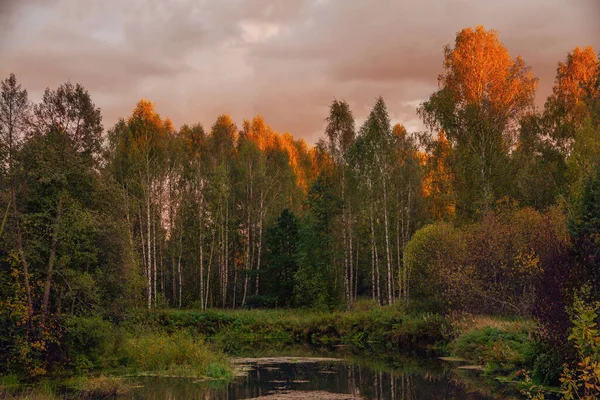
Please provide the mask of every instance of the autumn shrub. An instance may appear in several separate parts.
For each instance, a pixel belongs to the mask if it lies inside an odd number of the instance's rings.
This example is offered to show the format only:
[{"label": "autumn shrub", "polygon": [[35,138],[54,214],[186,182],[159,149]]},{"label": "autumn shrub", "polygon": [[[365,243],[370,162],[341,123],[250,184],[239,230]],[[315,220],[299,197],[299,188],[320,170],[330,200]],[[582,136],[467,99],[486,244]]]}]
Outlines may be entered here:
[{"label": "autumn shrub", "polygon": [[518,208],[509,203],[499,203],[496,210],[485,215],[479,221],[459,226],[443,222],[427,225],[416,232],[406,247],[404,255],[404,266],[407,278],[401,278],[400,286],[409,286],[409,303],[418,304],[423,308],[447,312],[457,310],[479,313],[487,313],[528,316],[532,316],[540,304],[539,299],[546,289],[540,284],[546,267],[552,267],[559,256],[568,250],[568,241],[564,219],[557,218],[556,213],[551,210],[544,214],[529,208]]},{"label": "autumn shrub", "polygon": [[600,302],[596,300],[589,300],[590,286],[583,288],[581,294],[575,295],[573,305],[570,311],[573,326],[568,339],[573,344],[577,356],[570,365],[565,365],[561,380],[564,398],[568,400],[573,399],[596,399],[600,391],[600,327],[598,321],[598,312],[600,308]]},{"label": "autumn shrub", "polygon": [[[13,292],[12,296],[0,299],[0,361],[0,374],[16,374],[22,377],[35,378],[48,374],[48,365],[45,355],[48,345],[56,343],[56,326],[54,320],[46,320],[46,329],[38,331],[36,336],[29,334],[30,330],[27,314],[27,306],[24,288],[19,277],[19,268],[11,268],[10,274],[0,273],[0,285],[3,290],[9,289]],[[37,328],[38,317],[30,323]]]},{"label": "autumn shrub", "polygon": [[559,217],[557,211],[552,209],[545,213],[529,208],[517,208],[514,204],[500,203],[496,211],[485,216],[480,222],[464,228],[469,233],[469,260],[475,267],[477,285],[473,305],[479,305],[484,311],[529,316],[533,315],[541,291],[546,290],[541,283],[545,268],[555,261],[555,257],[568,247],[568,239],[564,218]]}]

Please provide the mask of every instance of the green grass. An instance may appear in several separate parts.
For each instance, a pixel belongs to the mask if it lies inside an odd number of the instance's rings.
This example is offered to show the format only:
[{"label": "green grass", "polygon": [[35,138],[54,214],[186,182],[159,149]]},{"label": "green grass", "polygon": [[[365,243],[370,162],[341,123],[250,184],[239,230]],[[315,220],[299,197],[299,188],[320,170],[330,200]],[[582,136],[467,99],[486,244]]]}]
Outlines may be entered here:
[{"label": "green grass", "polygon": [[513,319],[508,319],[480,316],[482,317],[470,317],[466,320],[455,322],[457,334],[456,338],[452,340],[448,347],[452,355],[465,359],[480,365],[484,365],[487,373],[494,374],[509,373],[532,366],[536,355],[537,345],[532,335],[535,330],[535,324],[531,320]]},{"label": "green grass", "polygon": [[363,307],[359,310],[326,312],[303,310],[209,310],[204,312],[192,310],[159,310],[151,312],[139,312],[130,316],[129,323],[174,332],[183,330],[204,336],[209,341],[228,353],[239,354],[250,349],[264,349],[283,348],[298,344],[307,344],[318,346],[337,344],[346,344],[361,348],[377,346],[391,347],[407,349],[429,347],[446,340],[450,332],[450,325],[446,319],[436,314],[422,314],[410,315],[395,307]]},{"label": "green grass", "polygon": [[0,375],[0,390],[5,389],[9,389],[14,387],[18,387],[20,385],[20,381],[18,375],[14,374],[10,374],[8,375]]},{"label": "green grass", "polygon": [[56,382],[50,381],[46,379],[41,381],[34,385],[22,385],[17,379],[8,377],[1,377],[0,382],[3,384],[0,387],[0,399],[14,399],[41,400],[53,400],[58,399],[56,394],[57,390]]},{"label": "green grass", "polygon": [[193,336],[183,330],[172,334],[160,332],[146,334],[142,336],[130,338],[126,347],[124,356],[126,360],[126,365],[138,374],[196,377],[201,377],[219,379],[230,379],[233,375],[233,370],[227,358],[220,352],[209,347],[201,337]]},{"label": "green grass", "polygon": [[[234,376],[234,369],[226,354],[263,356],[288,352],[292,349],[330,351],[329,356],[353,357],[353,353],[399,354],[433,348],[440,355],[439,350],[485,367],[488,379],[502,375],[518,380],[514,372],[522,368],[533,371],[533,376],[555,375],[553,358],[543,352],[532,336],[537,326],[529,320],[467,315],[452,319],[433,313],[412,313],[395,306],[378,307],[369,301],[361,301],[352,310],[327,312],[312,310],[215,310],[204,311],[163,309],[150,311],[140,310],[133,311],[117,324],[99,318],[74,318],[67,321],[69,330],[63,341],[66,350],[64,361],[53,377],[61,382],[60,387],[48,387],[42,380],[34,387],[23,387],[15,375],[0,377],[0,398],[20,386],[24,398],[52,398],[58,389],[84,396],[113,396],[125,393],[129,385],[118,376],[134,375],[197,377],[211,380],[214,384],[226,382]],[[341,349],[330,345],[344,345]],[[362,356],[354,361],[360,364]],[[539,381],[550,380],[542,377]]]}]

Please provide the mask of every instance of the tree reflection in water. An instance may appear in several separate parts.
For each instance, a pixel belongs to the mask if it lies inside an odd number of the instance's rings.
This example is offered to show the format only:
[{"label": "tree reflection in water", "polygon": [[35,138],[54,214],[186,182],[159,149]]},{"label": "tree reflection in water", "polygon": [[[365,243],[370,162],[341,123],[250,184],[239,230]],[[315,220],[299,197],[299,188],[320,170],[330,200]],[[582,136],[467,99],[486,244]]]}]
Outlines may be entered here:
[{"label": "tree reflection in water", "polygon": [[141,387],[128,397],[135,399],[171,399],[196,398],[217,399],[221,400],[259,398],[267,400],[304,398],[305,399],[400,399],[405,400],[428,399],[463,399],[478,400],[515,398],[515,393],[504,387],[489,386],[477,372],[457,370],[455,366],[435,360],[423,361],[406,360],[380,365],[370,365],[362,360],[347,361],[319,359],[315,361],[305,358],[271,358],[269,359],[251,359],[246,363],[247,373],[228,384],[211,381],[202,381],[179,378],[143,378],[138,381]]}]

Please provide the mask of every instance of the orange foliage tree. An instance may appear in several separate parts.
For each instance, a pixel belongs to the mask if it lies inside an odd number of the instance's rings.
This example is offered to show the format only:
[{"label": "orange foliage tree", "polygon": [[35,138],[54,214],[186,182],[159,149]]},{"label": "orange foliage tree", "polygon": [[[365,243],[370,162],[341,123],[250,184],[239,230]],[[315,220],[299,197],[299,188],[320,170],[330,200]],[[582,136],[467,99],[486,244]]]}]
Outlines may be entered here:
[{"label": "orange foliage tree", "polygon": [[600,61],[593,48],[589,46],[582,49],[578,47],[574,48],[567,56],[566,60],[559,62],[552,95],[548,99],[545,106],[545,114],[550,123],[552,136],[563,150],[568,151],[575,137],[576,130],[581,127],[584,121],[589,115],[590,101],[600,95],[600,88],[597,83],[600,72]]},{"label": "orange foliage tree", "polygon": [[457,208],[463,215],[472,216],[482,211],[488,211],[495,200],[506,194],[507,189],[506,168],[508,155],[516,142],[516,134],[520,118],[532,110],[537,81],[533,76],[530,69],[520,57],[513,59],[499,39],[496,30],[487,31],[480,25],[473,29],[468,27],[457,33],[454,47],[447,45],[444,50],[444,73],[439,76],[439,90],[420,106],[418,112],[426,124],[433,130],[443,129],[453,148],[452,165],[455,178],[455,188],[458,195]]},{"label": "orange foliage tree", "polygon": [[436,140],[430,141],[427,145],[428,153],[423,155],[426,171],[422,184],[423,194],[427,200],[427,207],[430,215],[436,220],[442,220],[454,214],[455,208],[455,201],[453,197],[453,181],[454,179],[449,162],[450,153],[452,149],[451,144],[446,137],[443,131],[440,130]]}]

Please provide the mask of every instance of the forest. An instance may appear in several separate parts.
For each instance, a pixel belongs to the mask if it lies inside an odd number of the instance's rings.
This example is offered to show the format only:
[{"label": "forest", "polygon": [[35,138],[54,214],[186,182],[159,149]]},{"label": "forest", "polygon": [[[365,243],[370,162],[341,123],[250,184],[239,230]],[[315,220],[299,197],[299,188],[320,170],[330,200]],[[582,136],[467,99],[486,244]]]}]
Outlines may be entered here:
[{"label": "forest", "polygon": [[230,309],[314,310],[323,313],[342,312],[363,301],[407,314],[428,313],[449,318],[454,315],[485,315],[536,321],[532,333],[558,367],[550,381],[580,395],[594,396],[600,388],[600,342],[597,325],[600,294],[600,55],[591,47],[576,47],[558,61],[553,90],[541,109],[535,105],[538,78],[523,58],[511,55],[496,31],[478,27],[462,29],[443,50],[443,68],[436,91],[416,109],[427,130],[409,133],[401,123],[393,125],[384,98],[377,98],[363,124],[358,127],[348,101],[333,99],[320,140],[314,145],[272,129],[260,114],[237,125],[227,114],[220,115],[210,124],[176,125],[168,118],[160,115],[151,100],[141,99],[129,114],[110,127],[103,126],[101,111],[82,84],[69,82],[47,89],[38,103],[32,103],[14,72],[2,81],[0,103],[0,360],[0,375],[16,375],[25,382],[78,370],[96,370],[95,358],[86,354],[86,336],[96,328],[175,309],[203,312]]}]

